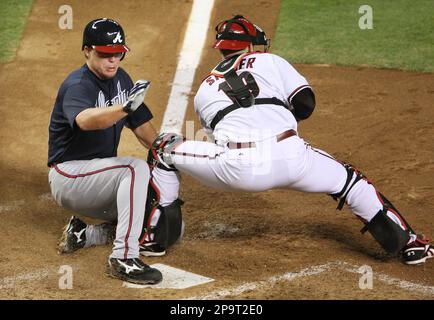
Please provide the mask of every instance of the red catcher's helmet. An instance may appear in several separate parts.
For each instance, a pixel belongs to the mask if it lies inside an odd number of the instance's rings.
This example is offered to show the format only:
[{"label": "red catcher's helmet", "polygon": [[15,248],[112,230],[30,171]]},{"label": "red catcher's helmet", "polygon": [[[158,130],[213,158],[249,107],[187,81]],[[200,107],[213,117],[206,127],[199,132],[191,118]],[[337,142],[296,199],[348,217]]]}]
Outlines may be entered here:
[{"label": "red catcher's helmet", "polygon": [[255,44],[257,36],[257,30],[254,24],[249,21],[240,15],[235,15],[232,19],[223,21],[218,24],[215,29],[217,33],[216,36],[216,41],[213,46],[213,48],[231,50],[241,50],[247,47],[251,44]]}]

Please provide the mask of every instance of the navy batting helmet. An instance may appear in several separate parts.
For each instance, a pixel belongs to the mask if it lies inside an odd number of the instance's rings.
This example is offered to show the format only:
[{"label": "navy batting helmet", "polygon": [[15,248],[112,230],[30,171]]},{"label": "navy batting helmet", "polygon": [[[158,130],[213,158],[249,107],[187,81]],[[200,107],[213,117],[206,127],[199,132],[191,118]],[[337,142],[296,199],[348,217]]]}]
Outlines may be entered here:
[{"label": "navy batting helmet", "polygon": [[106,53],[110,53],[127,52],[131,50],[126,46],[125,41],[125,35],[123,30],[119,23],[114,20],[106,18],[100,18],[91,21],[87,24],[83,32],[83,36],[82,51],[85,46],[94,48],[95,50]]}]

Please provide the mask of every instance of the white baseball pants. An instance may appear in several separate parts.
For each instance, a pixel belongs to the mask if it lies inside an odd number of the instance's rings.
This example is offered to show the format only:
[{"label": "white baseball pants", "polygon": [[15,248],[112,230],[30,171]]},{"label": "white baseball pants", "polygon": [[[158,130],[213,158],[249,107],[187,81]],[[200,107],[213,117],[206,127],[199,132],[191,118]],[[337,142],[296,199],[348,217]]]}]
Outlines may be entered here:
[{"label": "white baseball pants", "polygon": [[[170,159],[178,170],[189,175],[210,187],[228,190],[236,190],[256,192],[272,189],[292,189],[305,192],[334,194],[340,192],[344,186],[348,175],[343,165],[323,151],[312,147],[301,138],[296,135],[278,142],[274,137],[255,143],[255,147],[250,148],[230,149],[224,144],[219,145],[207,142],[195,141],[186,141],[178,146],[171,152]],[[346,201],[352,212],[368,223],[384,207],[373,185],[364,179],[355,184],[347,196]],[[405,230],[406,226],[399,217],[389,210],[387,215]]]}]

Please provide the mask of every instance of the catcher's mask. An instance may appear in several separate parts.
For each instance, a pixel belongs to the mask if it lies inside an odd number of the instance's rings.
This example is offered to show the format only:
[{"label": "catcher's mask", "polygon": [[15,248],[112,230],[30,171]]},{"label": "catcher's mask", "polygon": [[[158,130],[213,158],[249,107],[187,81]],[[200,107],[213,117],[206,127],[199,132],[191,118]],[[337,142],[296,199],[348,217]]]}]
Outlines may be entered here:
[{"label": "catcher's mask", "polygon": [[107,53],[123,53],[122,60],[124,57],[126,52],[130,51],[130,50],[125,43],[125,35],[123,30],[119,23],[111,19],[105,18],[100,18],[91,21],[87,24],[85,28],[83,34],[83,38],[82,49],[83,51],[85,46],[90,47],[100,52]]},{"label": "catcher's mask", "polygon": [[247,47],[251,44],[256,45],[264,45],[264,52],[268,51],[270,44],[270,40],[266,38],[265,33],[263,30],[245,18],[241,15],[236,15],[231,19],[220,22],[215,28],[216,34],[216,41],[213,46],[213,48],[228,50],[241,50]]}]

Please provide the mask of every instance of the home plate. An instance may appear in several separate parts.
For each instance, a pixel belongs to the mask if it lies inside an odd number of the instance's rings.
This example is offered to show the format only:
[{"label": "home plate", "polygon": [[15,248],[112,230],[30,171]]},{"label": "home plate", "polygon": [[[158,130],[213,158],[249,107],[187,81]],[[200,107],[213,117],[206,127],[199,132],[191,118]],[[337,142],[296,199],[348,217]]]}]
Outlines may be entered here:
[{"label": "home plate", "polygon": [[123,282],[123,287],[132,288],[147,288],[170,289],[184,289],[195,286],[207,283],[214,281],[214,279],[205,277],[166,265],[162,264],[154,264],[150,266],[157,269],[163,274],[163,280],[159,284],[153,285],[146,285],[134,284],[126,282]]}]

